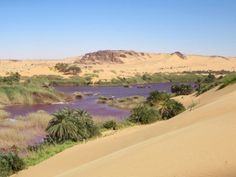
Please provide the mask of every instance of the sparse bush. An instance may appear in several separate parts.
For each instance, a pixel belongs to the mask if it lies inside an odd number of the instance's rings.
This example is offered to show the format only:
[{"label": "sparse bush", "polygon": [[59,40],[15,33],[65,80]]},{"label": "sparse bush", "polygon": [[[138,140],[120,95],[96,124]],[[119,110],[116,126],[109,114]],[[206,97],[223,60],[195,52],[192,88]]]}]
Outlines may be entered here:
[{"label": "sparse bush", "polygon": [[196,87],[197,95],[199,95],[217,86],[218,84],[219,86],[220,80],[217,80],[215,76],[216,75],[214,75],[211,73],[209,73],[207,77],[203,79],[198,79],[195,84],[196,84],[197,88]]},{"label": "sparse bush", "polygon": [[147,98],[146,102],[150,105],[153,106],[157,105],[159,102],[164,100],[168,100],[170,99],[170,95],[169,94],[165,92],[164,92],[155,91],[151,92]]},{"label": "sparse bush", "polygon": [[127,119],[130,121],[134,123],[147,124],[152,123],[158,120],[161,120],[160,114],[159,114],[158,110],[155,109],[147,105],[141,105],[135,108],[131,111],[131,116]]},{"label": "sparse bush", "polygon": [[55,69],[61,72],[66,72],[67,68],[68,68],[69,64],[63,63],[58,63],[54,66],[55,68]]},{"label": "sparse bush", "polygon": [[109,120],[103,123],[103,127],[107,129],[111,129],[116,130],[117,129],[117,125],[116,121],[112,120]]},{"label": "sparse bush", "polygon": [[142,75],[142,79],[145,81],[151,81],[152,80],[152,76],[150,74],[146,73]]},{"label": "sparse bush", "polygon": [[220,78],[220,81],[219,81],[221,85],[219,88],[220,89],[221,89],[231,84],[232,84],[236,83],[236,73],[232,73],[230,74],[229,74],[225,76],[222,78]]},{"label": "sparse bush", "polygon": [[24,169],[25,166],[24,161],[15,153],[11,152],[9,153],[0,153],[0,176],[2,177],[6,177],[10,175],[23,169]]},{"label": "sparse bush", "polygon": [[81,73],[81,68],[75,65],[71,65],[71,67],[69,64],[63,63],[58,63],[53,67],[60,72],[62,72],[66,74],[76,75],[80,73]]},{"label": "sparse bush", "polygon": [[66,69],[65,73],[68,74],[76,75],[80,73],[81,73],[81,68],[75,65],[71,65],[73,66],[70,66]]},{"label": "sparse bush", "polygon": [[211,73],[210,72],[206,78],[205,78],[203,82],[206,83],[211,83],[215,81],[216,79],[215,75]]},{"label": "sparse bush", "polygon": [[9,76],[8,76],[1,78],[1,81],[10,85],[14,83],[19,83],[20,79],[21,79],[21,75],[17,72],[15,73],[10,73]]},{"label": "sparse bush", "polygon": [[171,88],[171,92],[176,94],[177,95],[188,95],[192,93],[193,93],[193,89],[191,85],[182,84],[180,85],[172,85]]}]

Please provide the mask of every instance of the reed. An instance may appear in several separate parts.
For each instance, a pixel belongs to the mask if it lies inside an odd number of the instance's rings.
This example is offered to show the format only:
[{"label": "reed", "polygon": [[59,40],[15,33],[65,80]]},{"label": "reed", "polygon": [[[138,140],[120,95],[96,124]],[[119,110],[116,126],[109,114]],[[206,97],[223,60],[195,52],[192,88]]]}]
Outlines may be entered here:
[{"label": "reed", "polygon": [[34,142],[37,137],[42,137],[46,135],[46,134],[45,130],[51,117],[50,115],[45,112],[41,111],[37,111],[39,112],[28,114],[29,115],[23,117],[19,117],[15,120],[11,119],[4,119],[6,120],[0,122],[0,128],[1,126],[0,133],[0,149],[8,149],[12,147],[12,146],[16,146],[21,150],[26,150],[28,146],[29,145],[30,145]]}]

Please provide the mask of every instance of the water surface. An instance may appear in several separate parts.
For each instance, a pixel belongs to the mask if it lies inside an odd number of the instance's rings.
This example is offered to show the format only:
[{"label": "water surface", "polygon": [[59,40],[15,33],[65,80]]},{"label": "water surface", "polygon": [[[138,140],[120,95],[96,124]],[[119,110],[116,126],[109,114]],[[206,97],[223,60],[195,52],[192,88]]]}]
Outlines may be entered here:
[{"label": "water surface", "polygon": [[69,94],[73,94],[75,92],[87,92],[92,93],[92,95],[86,96],[81,99],[77,99],[70,102],[65,103],[47,104],[25,105],[15,105],[6,107],[6,111],[10,112],[13,117],[21,115],[25,115],[29,113],[38,111],[43,110],[49,113],[52,113],[56,111],[65,107],[74,108],[80,108],[85,110],[89,112],[92,116],[99,117],[114,117],[118,119],[123,119],[129,116],[130,112],[127,110],[115,108],[109,106],[104,104],[97,104],[96,102],[97,98],[101,96],[118,98],[137,95],[146,97],[151,92],[156,90],[161,91],[171,92],[171,85],[174,83],[160,83],[156,84],[145,84],[143,88],[140,88],[140,85],[133,85],[130,89],[122,86],[65,86],[55,87],[56,90]]}]

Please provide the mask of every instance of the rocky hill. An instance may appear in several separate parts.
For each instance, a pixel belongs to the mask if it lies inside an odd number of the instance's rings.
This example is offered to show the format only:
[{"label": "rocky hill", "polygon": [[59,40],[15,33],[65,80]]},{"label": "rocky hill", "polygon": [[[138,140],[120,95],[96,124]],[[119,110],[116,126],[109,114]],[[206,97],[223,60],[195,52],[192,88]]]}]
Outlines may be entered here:
[{"label": "rocky hill", "polygon": [[140,53],[132,51],[118,50],[103,50],[95,52],[85,54],[82,58],[75,61],[75,63],[84,64],[94,64],[111,63],[117,63],[122,64],[123,62],[122,58],[126,58],[131,56],[136,57],[142,56],[146,55],[144,53]]}]

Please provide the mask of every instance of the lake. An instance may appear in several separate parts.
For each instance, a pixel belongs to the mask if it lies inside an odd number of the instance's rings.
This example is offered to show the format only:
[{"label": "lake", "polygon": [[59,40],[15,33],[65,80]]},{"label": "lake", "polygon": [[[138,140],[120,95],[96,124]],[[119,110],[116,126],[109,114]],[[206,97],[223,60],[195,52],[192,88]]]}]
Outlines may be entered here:
[{"label": "lake", "polygon": [[87,96],[85,96],[81,99],[76,99],[72,101],[68,102],[49,104],[24,105],[15,105],[6,107],[5,110],[9,112],[13,117],[21,115],[25,115],[29,113],[38,111],[43,110],[49,113],[57,112],[56,111],[65,107],[74,108],[80,108],[85,110],[89,112],[92,116],[97,117],[103,118],[110,117],[114,117],[118,119],[124,119],[130,115],[130,111],[122,109],[115,108],[104,104],[97,104],[96,101],[100,96],[110,97],[117,98],[132,96],[138,95],[139,96],[148,96],[150,92],[157,90],[162,91],[171,92],[171,86],[177,83],[172,83],[145,84],[141,86],[139,85],[133,85],[129,88],[122,86],[65,86],[55,87],[55,89],[61,92],[68,94],[72,94],[75,92],[83,92],[92,93]]}]

